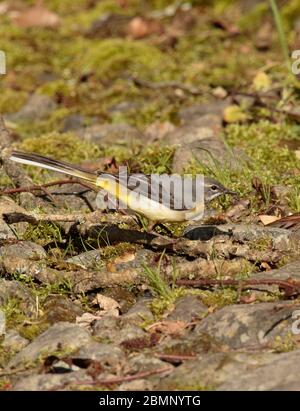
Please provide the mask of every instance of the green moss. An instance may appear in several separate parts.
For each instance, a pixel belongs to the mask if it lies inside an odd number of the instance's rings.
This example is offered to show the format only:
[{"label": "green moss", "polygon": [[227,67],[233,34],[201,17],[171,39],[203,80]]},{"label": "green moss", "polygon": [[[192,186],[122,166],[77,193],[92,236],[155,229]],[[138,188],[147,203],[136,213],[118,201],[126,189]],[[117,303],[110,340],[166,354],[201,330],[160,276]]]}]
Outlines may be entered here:
[{"label": "green moss", "polygon": [[23,240],[35,242],[43,246],[53,242],[62,242],[62,237],[61,232],[59,227],[53,223],[42,222],[37,225],[29,225],[23,235]]},{"label": "green moss", "polygon": [[19,148],[23,150],[45,155],[58,159],[65,160],[75,163],[81,162],[85,160],[91,160],[99,157],[100,153],[100,150],[97,145],[92,143],[83,141],[71,133],[62,133],[54,132],[34,138],[27,138],[20,144]]},{"label": "green moss", "polygon": [[264,236],[264,237],[253,240],[248,243],[251,249],[258,251],[266,251],[272,249],[273,245],[273,243],[272,238],[268,236]]},{"label": "green moss", "polygon": [[249,12],[241,17],[239,21],[239,25],[242,30],[251,30],[252,33],[253,31],[254,30],[259,29],[260,26],[262,22],[263,17],[266,16],[269,11],[269,6],[268,2],[261,2],[253,7]]},{"label": "green moss", "polygon": [[1,114],[6,113],[13,113],[18,111],[23,105],[26,101],[27,97],[27,93],[25,92],[13,90],[9,88],[7,88],[3,89],[1,86],[0,93],[0,112]]},{"label": "green moss", "polygon": [[153,46],[148,45],[142,42],[120,39],[108,39],[95,42],[91,42],[84,55],[79,57],[85,61],[85,66],[87,70],[93,70],[99,78],[113,78],[117,77],[123,72],[128,71],[132,74],[140,73],[149,74],[156,70],[160,70],[161,65],[168,64],[161,52]]},{"label": "green moss", "polygon": [[228,305],[237,303],[237,296],[238,298],[237,290],[230,288],[221,288],[223,289],[211,291],[207,290],[193,290],[192,293],[200,296],[200,297],[204,304],[210,307],[216,307],[221,308]]},{"label": "green moss", "polygon": [[297,342],[295,338],[291,333],[287,333],[284,337],[278,336],[277,335],[272,343],[272,347],[275,351],[279,353],[284,352],[288,352],[293,350],[297,348]]}]

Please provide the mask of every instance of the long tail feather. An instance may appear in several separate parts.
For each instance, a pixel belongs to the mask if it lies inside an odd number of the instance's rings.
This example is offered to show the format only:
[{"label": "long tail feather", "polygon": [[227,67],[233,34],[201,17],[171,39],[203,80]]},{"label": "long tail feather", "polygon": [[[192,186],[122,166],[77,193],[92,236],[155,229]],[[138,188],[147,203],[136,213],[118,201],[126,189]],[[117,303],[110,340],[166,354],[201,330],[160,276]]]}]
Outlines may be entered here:
[{"label": "long tail feather", "polygon": [[38,154],[18,151],[13,151],[9,159],[19,163],[26,164],[43,168],[59,172],[76,177],[86,180],[95,184],[97,179],[97,174],[86,170],[78,166],[65,162],[52,159]]}]

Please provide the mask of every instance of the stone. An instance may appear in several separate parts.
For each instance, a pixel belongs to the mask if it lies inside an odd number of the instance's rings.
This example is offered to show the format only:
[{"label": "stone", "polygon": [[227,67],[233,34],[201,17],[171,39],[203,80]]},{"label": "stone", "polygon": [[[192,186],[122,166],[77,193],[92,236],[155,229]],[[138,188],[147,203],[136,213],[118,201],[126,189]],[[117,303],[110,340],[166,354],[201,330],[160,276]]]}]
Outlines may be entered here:
[{"label": "stone", "polygon": [[150,381],[143,379],[139,379],[134,381],[126,382],[122,383],[118,388],[118,391],[153,391],[153,383]]},{"label": "stone", "polygon": [[179,110],[178,115],[183,124],[188,124],[194,122],[207,115],[212,115],[216,116],[211,124],[217,124],[221,125],[223,112],[225,108],[229,105],[229,101],[217,99],[211,102],[206,102],[202,104],[193,105],[188,107],[184,107]]},{"label": "stone", "polygon": [[6,332],[4,341],[2,343],[2,347],[5,348],[9,349],[10,351],[17,352],[24,348],[25,347],[29,344],[29,340],[28,340],[20,335],[16,330],[11,329]]},{"label": "stone", "polygon": [[262,348],[271,346],[279,336],[282,340],[292,335],[292,325],[295,320],[292,317],[294,312],[300,309],[300,305],[289,301],[280,301],[278,302],[268,302],[249,305],[233,305],[227,306],[209,315],[200,322],[195,328],[193,336],[196,340],[204,336],[208,336],[230,348],[231,350],[258,347]]},{"label": "stone", "polygon": [[66,262],[77,265],[85,269],[94,268],[96,265],[101,263],[101,254],[100,250],[92,250],[85,252],[69,258],[66,261]]},{"label": "stone", "polygon": [[47,258],[47,254],[43,247],[33,242],[29,241],[20,241],[15,244],[10,244],[0,247],[0,257],[21,257],[29,259],[36,259],[34,260],[40,259]]},{"label": "stone", "polygon": [[149,307],[151,302],[151,298],[140,298],[127,312],[127,313],[122,316],[122,319],[131,322],[138,324],[139,324],[145,321],[153,321],[154,317]]},{"label": "stone", "polygon": [[119,144],[140,143],[141,141],[142,135],[140,131],[134,127],[124,123],[120,123],[118,124],[101,124],[103,125],[96,124],[76,131],[77,134],[84,139],[93,143],[102,145],[105,144]]},{"label": "stone", "polygon": [[[19,379],[12,387],[13,391],[41,391],[62,390],[66,390],[69,384],[72,387],[69,389],[79,389],[80,385],[77,384],[78,381],[85,381],[87,384],[93,382],[92,377],[86,374],[85,370],[80,370],[67,373],[57,374],[35,374],[24,377]],[[84,384],[81,385],[84,386]]]},{"label": "stone", "polygon": [[215,225],[204,225],[198,224],[187,227],[184,232],[184,237],[185,237],[191,240],[201,240],[206,241],[216,236],[226,235],[235,241],[244,243],[268,238],[272,241],[272,247],[278,249],[281,251],[290,251],[299,247],[300,238],[290,231],[282,228],[261,226],[252,224],[241,224],[227,223],[229,224]]},{"label": "stone", "polygon": [[17,122],[20,121],[25,121],[29,122],[43,119],[47,117],[57,108],[57,104],[49,97],[45,95],[37,94],[32,94],[29,98],[25,105],[16,113],[7,116],[9,120]]},{"label": "stone", "polygon": [[83,315],[83,311],[79,304],[77,304],[71,300],[71,299],[61,295],[56,295],[54,296],[49,296],[46,300],[44,306],[45,315],[48,323],[54,324],[60,321],[75,322],[77,316]]},{"label": "stone", "polygon": [[[191,360],[187,361],[175,368],[173,372],[160,380],[157,386],[154,386],[154,389],[167,390],[216,390],[220,385],[229,381],[238,381],[243,375],[247,375],[251,370],[255,369],[259,370],[262,365],[270,363],[276,358],[276,354],[268,353],[206,353]],[[268,378],[270,379],[270,374]]]},{"label": "stone", "polygon": [[175,304],[175,309],[167,316],[168,320],[174,320],[179,321],[190,322],[196,319],[203,317],[207,312],[207,307],[201,302],[200,297],[196,295],[188,294],[178,299]]},{"label": "stone", "polygon": [[[143,372],[147,372],[168,367],[165,362],[157,358],[150,354],[138,353],[133,353],[129,355],[128,360],[128,366],[131,371],[132,374]],[[170,368],[172,367],[170,364]]]},{"label": "stone", "polygon": [[296,259],[280,268],[271,270],[266,274],[265,272],[258,273],[254,273],[250,274],[250,278],[260,279],[262,278],[266,278],[266,276],[275,280],[285,280],[292,279],[298,281],[300,281],[300,260]]},{"label": "stone", "polygon": [[146,332],[139,327],[134,324],[124,322],[121,318],[106,316],[101,319],[96,321],[93,325],[93,336],[102,342],[112,342],[115,344],[120,344],[125,341],[132,340],[138,338],[142,338],[146,336]]},{"label": "stone", "polygon": [[65,322],[61,322],[52,326],[47,330],[36,338],[16,355],[12,359],[9,363],[9,367],[16,367],[23,363],[30,363],[59,351],[64,352],[64,351],[69,352],[75,351],[85,345],[91,342],[91,338],[90,334],[86,329],[75,324]]},{"label": "stone", "polygon": [[76,358],[87,359],[98,361],[101,363],[101,366],[108,367],[112,367],[116,368],[124,361],[125,355],[122,349],[112,344],[109,344],[93,342],[83,347],[82,347],[76,355]]},{"label": "stone", "polygon": [[233,391],[247,390],[248,391],[268,391],[272,390],[276,391],[281,390],[288,391],[286,390],[299,391],[300,389],[300,383],[299,379],[300,367],[300,349],[285,353],[277,354],[273,361],[262,366],[256,369],[248,370],[248,372],[240,375],[238,378],[230,378],[217,388],[220,390]]},{"label": "stone", "polygon": [[0,305],[4,305],[11,299],[17,299],[19,302],[19,307],[22,311],[22,312],[30,317],[36,314],[36,302],[34,297],[32,293],[28,287],[18,281],[14,280],[9,281],[4,279],[0,279]]}]

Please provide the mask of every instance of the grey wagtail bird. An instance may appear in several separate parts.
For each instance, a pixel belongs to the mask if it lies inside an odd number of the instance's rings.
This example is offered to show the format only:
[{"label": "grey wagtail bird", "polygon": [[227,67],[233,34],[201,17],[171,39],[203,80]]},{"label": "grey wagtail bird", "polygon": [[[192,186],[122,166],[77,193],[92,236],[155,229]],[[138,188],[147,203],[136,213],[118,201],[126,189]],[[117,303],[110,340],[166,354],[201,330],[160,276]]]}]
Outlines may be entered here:
[{"label": "grey wagtail bird", "polygon": [[[90,171],[69,163],[53,159],[33,153],[17,151],[13,151],[9,159],[19,163],[40,167],[62,173],[85,180],[91,184],[94,189],[103,190],[124,205],[130,210],[135,213],[144,216],[149,220],[151,229],[158,223],[171,222],[181,222],[201,219],[203,216],[205,204],[218,197],[225,194],[237,194],[223,186],[223,185],[213,178],[201,176],[200,180],[190,176],[192,191],[198,188],[203,194],[199,201],[196,200],[189,208],[179,202],[181,205],[176,204],[178,193],[171,184],[168,189],[168,193],[161,192],[161,184],[155,184],[160,176],[154,175],[156,178],[152,179],[153,175],[137,174],[128,174],[124,182],[122,174],[99,173]],[[134,191],[139,184],[139,192]],[[169,194],[165,197],[163,194]],[[168,198],[169,201],[164,200]]]}]

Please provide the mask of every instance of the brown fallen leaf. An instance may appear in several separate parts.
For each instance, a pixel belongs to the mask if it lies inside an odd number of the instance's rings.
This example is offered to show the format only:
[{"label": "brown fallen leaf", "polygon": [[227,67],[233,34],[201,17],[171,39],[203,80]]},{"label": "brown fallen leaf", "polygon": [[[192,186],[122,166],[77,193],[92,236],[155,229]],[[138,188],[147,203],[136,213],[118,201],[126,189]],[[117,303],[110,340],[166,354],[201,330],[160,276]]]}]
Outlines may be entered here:
[{"label": "brown fallen leaf", "polygon": [[280,217],[268,215],[260,215],[259,218],[261,222],[265,225],[271,224],[272,223],[280,219]]},{"label": "brown fallen leaf", "polygon": [[41,4],[37,4],[37,5],[27,9],[21,12],[15,12],[10,16],[13,22],[20,27],[24,28],[37,27],[49,28],[53,28],[57,27],[60,23],[60,18],[56,13],[52,12],[46,8]]},{"label": "brown fallen leaf", "polygon": [[281,228],[283,228],[293,230],[299,229],[300,225],[300,213],[297,213],[281,218],[268,224],[270,226]]},{"label": "brown fallen leaf", "polygon": [[92,302],[92,304],[97,305],[99,305],[100,311],[97,312],[96,315],[103,316],[109,315],[111,316],[115,316],[115,317],[119,316],[120,310],[119,312],[120,307],[119,303],[117,301],[110,297],[108,297],[99,293],[98,293]]},{"label": "brown fallen leaf", "polygon": [[152,333],[160,333],[170,335],[181,335],[188,326],[190,324],[184,321],[173,321],[163,320],[165,321],[158,322],[153,324],[146,328],[146,330]]}]

